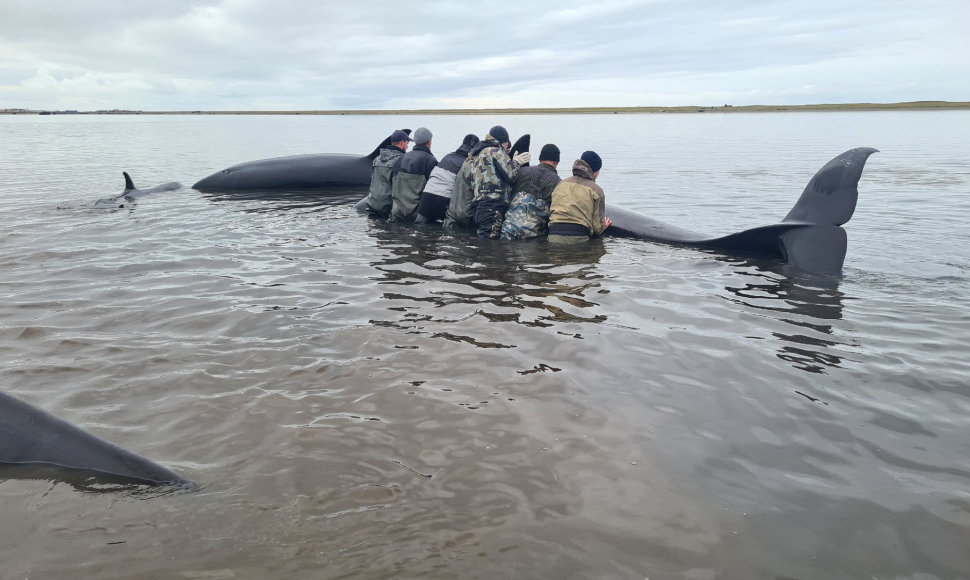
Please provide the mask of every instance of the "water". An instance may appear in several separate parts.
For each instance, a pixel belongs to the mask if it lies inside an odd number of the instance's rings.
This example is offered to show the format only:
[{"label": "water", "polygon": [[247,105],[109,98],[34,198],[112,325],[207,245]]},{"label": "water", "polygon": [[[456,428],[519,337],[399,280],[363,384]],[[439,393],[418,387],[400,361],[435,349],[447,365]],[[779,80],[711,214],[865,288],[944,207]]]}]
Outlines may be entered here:
[{"label": "water", "polygon": [[[185,475],[203,487],[196,493],[168,493],[71,476],[0,468],[0,559],[8,578],[954,578],[970,577],[970,403],[966,355],[970,333],[970,142],[967,112],[435,117],[0,116],[0,388]],[[720,234],[781,220],[814,172],[836,154],[856,146],[878,147],[863,175],[842,278],[801,277],[775,264],[609,237],[571,254],[536,244],[482,244],[470,238],[380,225],[355,214],[347,204],[290,196],[258,200],[210,196],[189,188],[196,180],[233,163],[273,156],[313,152],[368,152],[391,128],[429,126],[438,157],[497,122],[563,149],[563,169],[587,147],[605,158],[601,182],[611,202],[696,231]],[[91,204],[123,190],[122,169],[144,187],[177,179],[184,189],[145,197],[120,210],[93,210]]]}]

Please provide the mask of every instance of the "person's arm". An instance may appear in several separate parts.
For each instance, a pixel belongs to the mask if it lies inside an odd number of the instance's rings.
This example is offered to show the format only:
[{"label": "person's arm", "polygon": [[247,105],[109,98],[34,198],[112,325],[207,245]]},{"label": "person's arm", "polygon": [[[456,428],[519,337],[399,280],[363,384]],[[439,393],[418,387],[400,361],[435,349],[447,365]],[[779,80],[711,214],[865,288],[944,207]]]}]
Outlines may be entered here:
[{"label": "person's arm", "polygon": [[501,154],[493,157],[493,165],[496,171],[496,174],[502,182],[510,186],[514,185],[516,179],[518,174],[518,167],[507,154]]},{"label": "person's arm", "polygon": [[602,216],[601,209],[600,196],[595,192],[591,192],[592,199],[591,232],[592,236],[597,236],[601,235],[606,226],[605,225],[605,221]]}]

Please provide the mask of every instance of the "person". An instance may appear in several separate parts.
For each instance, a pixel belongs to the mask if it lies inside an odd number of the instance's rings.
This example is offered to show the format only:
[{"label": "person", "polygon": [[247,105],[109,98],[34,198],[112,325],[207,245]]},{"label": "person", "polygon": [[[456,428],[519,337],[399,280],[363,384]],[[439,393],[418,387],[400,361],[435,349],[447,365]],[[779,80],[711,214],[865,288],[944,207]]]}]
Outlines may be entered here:
[{"label": "person", "polygon": [[473,134],[467,134],[456,151],[448,154],[433,168],[419,200],[417,211],[416,223],[433,223],[445,219],[455,188],[455,182],[457,174],[461,169],[472,147],[479,143],[479,138]]},{"label": "person", "polygon": [[595,151],[586,151],[574,162],[572,170],[573,176],[562,181],[553,189],[547,240],[551,243],[579,243],[587,241],[593,236],[601,235],[603,231],[611,225],[611,219],[605,216],[605,195],[601,187],[595,183],[603,163],[600,157]]},{"label": "person", "polygon": [[389,217],[392,206],[391,194],[393,175],[397,172],[401,159],[407,150],[408,144],[411,140],[407,132],[400,130],[395,130],[389,137],[389,147],[381,148],[378,155],[373,161],[373,166],[369,194],[364,200],[366,209],[370,213],[383,218]]},{"label": "person", "polygon": [[442,228],[449,230],[469,229],[474,227],[470,211],[470,206],[474,197],[473,165],[471,161],[471,150],[456,175],[451,197]]},{"label": "person", "polygon": [[509,192],[516,179],[519,167],[527,164],[531,158],[529,152],[523,152],[516,155],[514,159],[510,158],[508,150],[511,146],[508,131],[503,127],[498,125],[491,128],[483,141],[472,149],[470,156],[474,195],[470,208],[470,214],[477,228],[477,237],[495,239],[499,237],[502,223],[509,199]]},{"label": "person", "polygon": [[535,238],[546,235],[547,231],[552,192],[561,180],[556,171],[560,160],[560,149],[554,144],[546,144],[541,148],[538,166],[520,167],[511,199],[502,224],[500,238],[507,240]]},{"label": "person", "polygon": [[402,156],[398,169],[393,178],[391,190],[392,204],[389,221],[398,221],[408,223],[414,223],[417,207],[421,193],[430,176],[432,171],[438,162],[431,151],[432,137],[431,131],[424,127],[419,127],[414,134],[414,148]]}]

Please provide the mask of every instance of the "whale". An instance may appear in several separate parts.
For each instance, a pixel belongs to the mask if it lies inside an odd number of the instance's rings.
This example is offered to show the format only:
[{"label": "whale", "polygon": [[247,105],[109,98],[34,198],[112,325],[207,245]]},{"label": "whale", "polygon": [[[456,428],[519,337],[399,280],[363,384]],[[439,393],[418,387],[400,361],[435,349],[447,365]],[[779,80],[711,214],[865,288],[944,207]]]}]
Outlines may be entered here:
[{"label": "whale", "polygon": [[[692,247],[719,252],[780,260],[805,273],[835,275],[841,274],[847,250],[847,234],[842,227],[852,216],[858,200],[858,184],[867,160],[877,149],[869,147],[858,147],[844,152],[827,162],[810,180],[790,212],[778,222],[719,236],[696,232],[668,224],[607,202],[606,211],[613,224],[604,232],[605,236],[624,237],[671,245]],[[248,162],[228,168],[202,179],[193,186],[197,191],[219,193],[247,192],[251,195],[267,195],[284,190],[313,191],[314,195],[325,196],[336,187],[340,195],[347,196],[347,187],[366,187],[370,182],[372,161],[390,141],[386,139],[368,155],[332,154],[300,155]],[[525,135],[512,147],[513,151],[529,151],[529,135]],[[355,205],[358,210],[363,210],[362,200]]]},{"label": "whale", "polygon": [[877,149],[869,147],[859,147],[844,152],[829,161],[815,173],[788,214],[778,223],[760,226],[723,236],[712,236],[673,226],[638,213],[608,204],[607,213],[613,223],[604,233],[608,235],[633,238],[666,244],[701,248],[736,254],[761,256],[778,259],[807,273],[835,275],[841,273],[847,249],[847,234],[841,226],[850,220],[855,210],[858,198],[858,186],[866,161]]},{"label": "whale", "polygon": [[125,183],[125,190],[120,194],[113,197],[99,199],[94,205],[95,208],[99,208],[106,209],[111,208],[124,207],[125,202],[130,202],[140,197],[151,194],[176,190],[182,187],[182,184],[178,182],[170,182],[147,188],[137,188],[129,174],[125,171],[122,172]]},{"label": "whale", "polygon": [[[112,480],[119,478],[136,483],[158,486],[166,485],[188,490],[196,489],[195,484],[169,469],[85,431],[39,408],[11,395],[0,392],[0,466],[4,464],[20,466],[39,465],[89,472],[94,475],[111,476]],[[0,479],[4,478],[4,472],[0,468]]]},{"label": "whale", "polygon": [[[358,155],[339,153],[305,154],[273,158],[247,162],[232,166],[212,174],[196,182],[192,187],[201,192],[215,193],[346,188],[350,186],[365,186],[370,184],[374,160],[383,148],[390,147],[390,137],[387,137],[367,155]],[[519,138],[511,148],[512,153],[529,150],[529,134]],[[411,129],[402,129],[410,135]]]}]

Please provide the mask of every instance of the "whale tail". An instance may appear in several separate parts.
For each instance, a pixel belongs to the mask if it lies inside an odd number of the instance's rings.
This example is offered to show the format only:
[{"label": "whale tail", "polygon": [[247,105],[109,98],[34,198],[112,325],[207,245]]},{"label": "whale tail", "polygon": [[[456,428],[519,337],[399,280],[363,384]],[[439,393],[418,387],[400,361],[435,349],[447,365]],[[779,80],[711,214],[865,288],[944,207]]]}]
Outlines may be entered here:
[{"label": "whale tail", "polygon": [[745,231],[706,242],[707,247],[774,253],[790,264],[805,272],[824,274],[837,274],[841,272],[847,249],[847,234],[840,226],[849,221],[854,212],[858,197],[858,184],[867,159],[878,149],[861,147],[847,151],[832,159],[814,175],[793,207],[781,223]]},{"label": "whale tail", "polygon": [[854,212],[858,196],[858,183],[868,157],[879,150],[867,147],[860,147],[845,152],[831,160],[813,176],[795,205],[784,219],[783,223],[793,222],[816,225],[830,225],[839,226],[849,221]]}]

